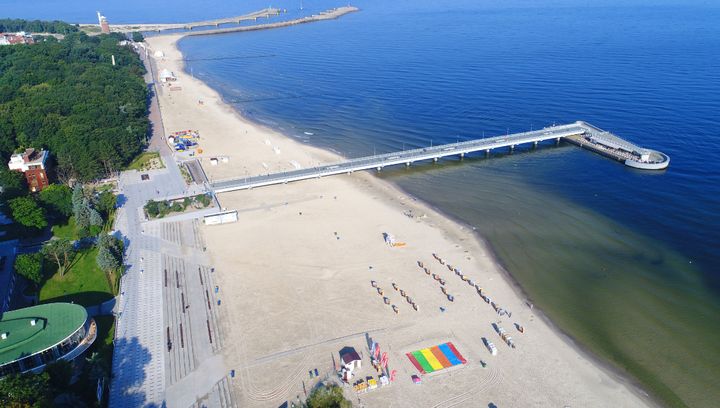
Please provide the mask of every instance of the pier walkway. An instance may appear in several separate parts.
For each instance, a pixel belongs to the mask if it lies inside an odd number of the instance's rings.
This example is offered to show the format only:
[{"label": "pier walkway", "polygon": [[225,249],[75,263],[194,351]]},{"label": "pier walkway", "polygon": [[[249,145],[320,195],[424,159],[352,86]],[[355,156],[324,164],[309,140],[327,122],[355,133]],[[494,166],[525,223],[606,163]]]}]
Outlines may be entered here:
[{"label": "pier walkway", "polygon": [[190,36],[222,34],[227,33],[251,31],[278,28],[307,23],[326,20],[336,19],[346,14],[360,10],[352,6],[345,6],[324,11],[320,13],[291,20],[247,26],[239,26],[190,32],[186,32],[185,35]]},{"label": "pier walkway", "polygon": [[[122,32],[124,33],[138,31],[154,31],[158,32],[166,30],[192,30],[199,27],[209,27],[230,24],[240,24],[244,21],[256,21],[260,18],[268,18],[281,14],[282,10],[270,7],[243,15],[202,21],[181,23],[151,23],[129,24],[109,24],[110,32]],[[97,24],[80,24],[80,28],[91,27],[97,27]]]},{"label": "pier walkway", "polygon": [[416,149],[358,158],[317,167],[243,178],[216,181],[210,184],[215,193],[220,193],[259,187],[370,169],[380,170],[384,167],[404,164],[408,166],[417,161],[434,160],[449,156],[463,156],[470,153],[484,151],[488,153],[493,149],[502,148],[514,149],[518,145],[531,143],[535,145],[544,141],[554,140],[558,142],[564,140],[617,160],[633,168],[658,170],[666,168],[669,164],[669,157],[662,153],[637,146],[609,132],[604,131],[585,122],[579,121],[574,123],[549,127],[539,130]]}]

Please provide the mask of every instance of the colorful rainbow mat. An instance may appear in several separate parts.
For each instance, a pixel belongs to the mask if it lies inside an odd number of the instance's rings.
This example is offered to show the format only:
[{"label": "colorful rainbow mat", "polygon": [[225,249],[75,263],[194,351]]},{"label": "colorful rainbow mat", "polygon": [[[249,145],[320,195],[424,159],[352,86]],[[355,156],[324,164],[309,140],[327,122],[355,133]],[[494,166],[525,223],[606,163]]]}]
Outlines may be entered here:
[{"label": "colorful rainbow mat", "polygon": [[448,368],[456,365],[465,364],[467,362],[451,342],[446,343],[416,351],[406,354],[413,365],[423,374],[430,373]]}]

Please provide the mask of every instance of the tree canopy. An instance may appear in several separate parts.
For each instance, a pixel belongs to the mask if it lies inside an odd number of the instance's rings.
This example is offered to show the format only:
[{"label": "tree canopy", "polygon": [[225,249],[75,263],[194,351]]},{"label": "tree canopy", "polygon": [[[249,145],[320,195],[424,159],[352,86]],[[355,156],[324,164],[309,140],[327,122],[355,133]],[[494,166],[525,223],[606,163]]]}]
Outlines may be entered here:
[{"label": "tree canopy", "polygon": [[51,387],[49,381],[49,374],[44,372],[40,374],[27,373],[23,374],[14,374],[4,377],[0,382],[0,406],[7,407],[41,407],[51,405],[48,399]]},{"label": "tree canopy", "polygon": [[343,389],[333,383],[332,385],[324,385],[319,387],[312,391],[306,401],[307,408],[351,408],[352,406],[351,402],[345,399],[343,395]]},{"label": "tree canopy", "polygon": [[26,227],[41,229],[48,225],[43,208],[42,209],[32,197],[19,197],[12,199],[8,202],[10,207],[13,219],[20,224]]},{"label": "tree canopy", "polygon": [[6,19],[0,19],[0,32],[14,32],[23,31],[37,33],[53,33],[66,34],[79,31],[79,28],[75,25],[60,21],[49,21],[14,19],[4,18]]},{"label": "tree canopy", "polygon": [[61,276],[63,276],[66,268],[75,252],[72,242],[64,238],[52,239],[46,242],[40,252],[46,257],[56,263],[60,272]]},{"label": "tree canopy", "polygon": [[101,234],[98,238],[97,244],[98,250],[96,261],[98,265],[103,271],[108,272],[117,270],[122,266],[123,254],[123,244],[119,239],[107,234]]},{"label": "tree canopy", "polygon": [[[100,178],[125,166],[140,152],[148,129],[147,108],[147,87],[143,80],[144,68],[136,54],[129,48],[118,44],[124,37],[116,33],[90,37],[81,32],[71,32],[61,41],[44,41],[28,46],[0,47],[0,158],[6,162],[17,147],[47,148],[57,164],[57,173],[64,179],[77,178],[84,181]],[[113,55],[115,59],[115,66],[110,62]]]},{"label": "tree canopy", "polygon": [[65,185],[52,184],[40,191],[39,195],[39,199],[43,204],[46,210],[56,219],[66,219],[73,214],[72,197],[72,191],[69,187]]},{"label": "tree canopy", "polygon": [[38,285],[42,280],[42,255],[38,253],[33,253],[31,254],[19,254],[15,260],[15,272]]}]

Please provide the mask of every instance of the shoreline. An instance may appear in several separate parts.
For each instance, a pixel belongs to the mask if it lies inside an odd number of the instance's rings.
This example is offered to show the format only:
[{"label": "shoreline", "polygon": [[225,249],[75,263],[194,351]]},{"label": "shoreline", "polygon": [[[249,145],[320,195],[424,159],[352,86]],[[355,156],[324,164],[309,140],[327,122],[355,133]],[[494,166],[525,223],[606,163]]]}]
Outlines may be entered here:
[{"label": "shoreline", "polygon": [[[492,264],[505,284],[509,286],[517,299],[522,303],[531,300],[519,283],[506,268],[497,256],[491,244],[477,231],[471,226],[441,211],[418,197],[413,196],[398,186],[391,182],[377,178],[366,172],[356,178],[369,180],[369,190],[384,195],[384,199],[392,200],[394,206],[409,204],[413,207],[424,210],[426,214],[431,214],[431,225],[446,235],[465,234],[472,237],[475,245],[483,250],[484,255],[488,255]],[[630,392],[647,405],[654,406],[659,405],[655,397],[648,394],[635,379],[624,374],[618,367],[596,355],[590,350],[578,343],[575,339],[552,322],[550,318],[539,308],[532,311],[548,328],[563,343],[598,370],[602,372]],[[319,153],[325,157],[343,157],[338,154],[316,146],[299,142],[292,138],[269,126],[247,118],[224,99],[223,95],[202,81],[196,78],[190,79],[186,70],[183,58],[173,62],[184,75],[183,81],[194,81],[209,89],[218,100],[218,104],[225,110],[230,112],[237,120],[255,128],[259,128],[269,134],[286,139],[313,153]],[[168,35],[174,38],[169,44],[173,50],[182,56],[177,43],[184,35]],[[160,36],[152,37],[151,42],[156,42]],[[406,198],[405,202],[397,196]],[[157,62],[153,57],[153,63]]]},{"label": "shoreline", "polygon": [[[497,256],[496,251],[488,240],[484,238],[476,228],[454,216],[445,212],[421,198],[411,194],[400,186],[390,181],[378,179],[373,176],[379,183],[386,183],[396,191],[425,207],[433,211],[450,222],[457,225],[461,229],[468,230],[491,257],[493,262],[505,281],[513,290],[519,299],[530,302],[534,305],[533,312],[538,317],[555,332],[555,334],[582,356],[592,362],[597,367],[634,392],[638,397],[649,400],[653,407],[663,407],[662,401],[657,397],[646,391],[641,382],[630,375],[620,367],[598,355],[558,325],[537,305],[515,277],[511,274],[502,260]],[[222,102],[231,108],[241,121],[248,121],[271,132],[280,134],[289,139],[296,140],[291,136],[284,134],[282,130],[258,119],[246,116],[225,99],[225,96],[218,92],[209,84],[197,78],[196,79],[215,91]],[[344,160],[350,159],[338,151],[327,147],[320,147],[307,142],[302,144],[317,149],[323,150]],[[182,64],[184,73],[189,74],[185,68],[184,58]]]}]

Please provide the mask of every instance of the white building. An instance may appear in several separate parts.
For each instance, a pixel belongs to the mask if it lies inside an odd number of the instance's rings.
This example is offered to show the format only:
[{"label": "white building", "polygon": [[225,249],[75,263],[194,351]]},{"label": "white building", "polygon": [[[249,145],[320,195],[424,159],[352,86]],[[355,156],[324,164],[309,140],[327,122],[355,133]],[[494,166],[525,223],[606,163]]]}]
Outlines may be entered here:
[{"label": "white building", "polygon": [[22,172],[26,176],[27,184],[32,192],[40,191],[49,185],[46,170],[46,163],[48,156],[48,152],[44,150],[38,151],[32,148],[30,148],[21,153],[13,154],[8,164],[9,169]]},{"label": "white building", "polygon": [[163,69],[160,73],[160,79],[163,83],[168,82],[172,82],[177,80],[176,75],[175,77],[174,73],[167,69]]}]

